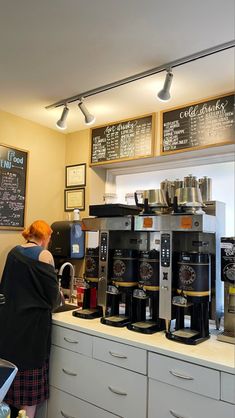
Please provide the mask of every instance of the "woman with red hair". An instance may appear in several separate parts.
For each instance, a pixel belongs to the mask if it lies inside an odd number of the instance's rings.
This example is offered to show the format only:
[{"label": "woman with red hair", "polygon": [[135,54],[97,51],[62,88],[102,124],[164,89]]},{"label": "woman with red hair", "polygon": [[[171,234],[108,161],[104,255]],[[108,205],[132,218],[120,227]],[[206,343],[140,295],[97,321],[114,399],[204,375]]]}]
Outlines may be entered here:
[{"label": "woman with red hair", "polygon": [[0,286],[0,291],[5,297],[5,302],[0,311],[0,357],[10,361],[18,367],[18,372],[12,385],[6,396],[5,401],[11,406],[26,410],[26,415],[30,418],[35,418],[36,406],[48,398],[48,364],[50,347],[51,325],[51,313],[60,303],[60,293],[52,255],[47,249],[52,230],[44,220],[37,220],[24,230],[22,234],[26,242],[13,248],[8,254]]}]

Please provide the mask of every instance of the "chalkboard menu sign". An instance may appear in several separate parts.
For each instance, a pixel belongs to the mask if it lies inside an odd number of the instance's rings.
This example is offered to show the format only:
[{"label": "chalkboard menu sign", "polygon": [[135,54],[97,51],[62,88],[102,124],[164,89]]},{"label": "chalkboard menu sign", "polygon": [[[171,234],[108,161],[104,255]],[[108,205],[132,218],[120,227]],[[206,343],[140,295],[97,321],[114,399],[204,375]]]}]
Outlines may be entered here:
[{"label": "chalkboard menu sign", "polygon": [[10,147],[4,145],[0,145],[0,229],[24,229],[25,205],[26,185],[27,163],[28,152]]},{"label": "chalkboard menu sign", "polygon": [[168,111],[161,112],[161,154],[165,154],[169,152],[185,151],[186,150],[203,148],[211,146],[216,146],[235,142],[234,107],[234,94],[232,93],[223,96],[215,97],[196,103],[193,103],[183,107],[171,109]]},{"label": "chalkboard menu sign", "polygon": [[141,117],[121,121],[104,126],[95,128],[91,130],[91,165],[101,164],[110,162],[135,159],[140,158],[149,157],[153,155],[154,131],[154,115],[152,114]]}]

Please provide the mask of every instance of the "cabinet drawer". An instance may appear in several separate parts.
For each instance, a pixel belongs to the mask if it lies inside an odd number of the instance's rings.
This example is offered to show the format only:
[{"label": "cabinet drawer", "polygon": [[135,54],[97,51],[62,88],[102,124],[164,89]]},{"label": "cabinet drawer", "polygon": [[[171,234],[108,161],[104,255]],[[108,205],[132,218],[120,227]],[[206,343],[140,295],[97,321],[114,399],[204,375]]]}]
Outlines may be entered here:
[{"label": "cabinet drawer", "polygon": [[146,418],[147,388],[147,377],[134,372],[93,359],[92,359],[62,348],[53,346],[52,348],[50,366],[50,381],[51,385],[76,397],[82,399],[121,417],[130,418]]},{"label": "cabinet drawer", "polygon": [[83,333],[59,326],[53,325],[52,328],[52,344],[87,356],[92,357],[92,336]]},{"label": "cabinet drawer", "polygon": [[147,351],[127,345],[99,338],[94,338],[93,347],[93,357],[99,360],[119,366],[146,375],[147,371]]},{"label": "cabinet drawer", "polygon": [[222,372],[221,375],[221,398],[223,401],[230,402],[230,403],[235,404],[235,375],[233,375],[226,373]]},{"label": "cabinet drawer", "polygon": [[195,365],[168,357],[152,353],[149,353],[149,377],[187,390],[193,392],[216,399],[220,399],[220,375],[218,371],[213,370],[200,366]]},{"label": "cabinet drawer", "polygon": [[149,411],[148,418],[210,418],[234,418],[234,407],[221,401],[216,400],[201,396],[160,382],[150,379],[149,384]]},{"label": "cabinet drawer", "polygon": [[105,411],[90,404],[72,396],[57,389],[50,386],[50,397],[48,403],[48,409],[47,418],[117,418],[117,416]]}]

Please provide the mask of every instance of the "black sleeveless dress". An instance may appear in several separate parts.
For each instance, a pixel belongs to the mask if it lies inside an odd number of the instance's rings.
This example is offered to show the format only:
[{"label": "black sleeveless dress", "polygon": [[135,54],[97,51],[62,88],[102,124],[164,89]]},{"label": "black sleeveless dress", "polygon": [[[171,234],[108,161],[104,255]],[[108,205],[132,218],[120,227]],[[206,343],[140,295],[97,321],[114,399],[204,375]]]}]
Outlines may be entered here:
[{"label": "black sleeveless dress", "polygon": [[[2,355],[0,350],[0,357],[4,355],[4,358],[13,362],[18,366],[19,370],[4,400],[8,404],[16,407],[26,405],[30,406],[40,404],[49,397],[49,353],[44,360],[40,360],[39,367],[27,367],[23,367],[17,359],[17,348],[20,346],[16,344],[15,351],[9,349],[9,357],[14,356],[14,352],[16,356],[15,362],[13,358],[7,358],[8,351]],[[25,258],[27,264],[27,259],[38,260],[40,253],[44,248],[38,246],[26,247],[18,246],[14,248],[15,255],[20,254]],[[27,348],[27,336],[22,344]],[[20,302],[15,301],[15,308],[16,310]],[[7,272],[9,262],[7,260],[5,268]],[[56,290],[55,288],[53,298],[56,299]],[[5,284],[5,292],[7,293],[8,286]],[[46,263],[39,262],[39,264],[45,264],[45,266],[41,266],[46,268]],[[22,304],[27,304],[23,298]],[[23,355],[19,355],[20,360]],[[46,276],[45,282],[46,284],[47,277]],[[3,275],[3,280],[4,282],[4,273]],[[31,312],[27,315],[30,316]],[[51,269],[51,266],[47,266]],[[36,284],[34,288],[37,288]],[[4,286],[3,288],[3,294],[4,292]],[[7,283],[7,278],[5,280]],[[48,280],[50,280],[49,276]],[[13,287],[14,283],[12,283]],[[53,282],[53,275],[52,280]]]}]

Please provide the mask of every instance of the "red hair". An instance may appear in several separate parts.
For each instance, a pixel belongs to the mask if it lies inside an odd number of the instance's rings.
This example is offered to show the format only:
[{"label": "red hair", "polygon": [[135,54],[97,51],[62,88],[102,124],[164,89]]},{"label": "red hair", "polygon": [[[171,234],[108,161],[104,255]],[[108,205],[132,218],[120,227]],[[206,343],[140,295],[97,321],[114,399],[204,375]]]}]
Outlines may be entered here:
[{"label": "red hair", "polygon": [[52,231],[51,227],[44,221],[42,220],[36,220],[27,228],[22,232],[22,236],[27,240],[33,237],[37,238],[38,239],[43,239],[47,238],[51,235]]}]

